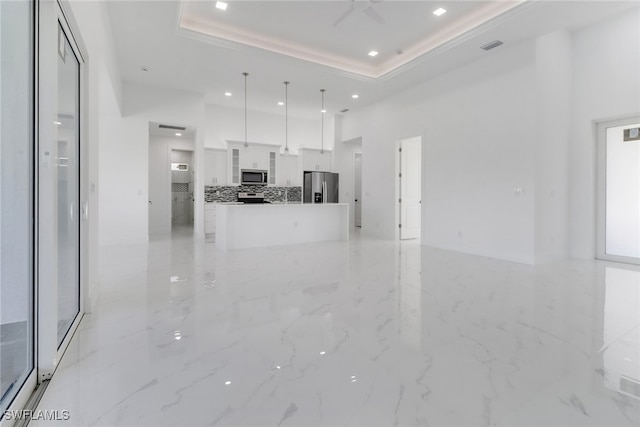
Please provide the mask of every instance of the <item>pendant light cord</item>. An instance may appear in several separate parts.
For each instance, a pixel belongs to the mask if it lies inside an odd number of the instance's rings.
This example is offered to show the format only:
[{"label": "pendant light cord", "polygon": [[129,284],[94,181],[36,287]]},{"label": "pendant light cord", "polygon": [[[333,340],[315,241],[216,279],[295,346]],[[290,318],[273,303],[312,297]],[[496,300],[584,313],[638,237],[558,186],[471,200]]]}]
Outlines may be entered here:
[{"label": "pendant light cord", "polygon": [[250,75],[246,72],[243,73],[244,79],[244,128],[245,140],[244,145],[245,149],[248,145],[247,132],[247,76]]},{"label": "pendant light cord", "polygon": [[290,82],[286,81],[284,82],[285,86],[285,155],[288,155],[289,151],[288,144],[288,86]]},{"label": "pendant light cord", "polygon": [[324,148],[323,150],[324,140],[324,116],[325,112],[324,105],[324,95],[325,89],[321,89],[321,95],[322,99],[321,104],[321,154],[324,154]]}]

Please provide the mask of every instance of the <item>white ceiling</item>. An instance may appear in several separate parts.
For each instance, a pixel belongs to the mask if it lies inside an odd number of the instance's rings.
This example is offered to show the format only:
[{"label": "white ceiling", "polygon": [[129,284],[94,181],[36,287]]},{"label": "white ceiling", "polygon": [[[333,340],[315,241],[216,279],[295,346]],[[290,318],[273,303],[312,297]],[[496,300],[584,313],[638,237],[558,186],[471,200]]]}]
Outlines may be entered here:
[{"label": "white ceiling", "polygon": [[[386,0],[372,4],[385,23],[380,24],[362,12],[369,2],[356,3],[357,9],[336,27],[332,25],[351,5],[351,1],[230,1],[225,13],[214,8],[215,1],[112,1],[107,4],[123,80],[203,94],[206,102],[239,109],[244,107],[243,72],[248,72],[247,90],[248,106],[253,110],[282,114],[284,109],[276,104],[284,98],[284,81],[289,80],[289,112],[291,116],[314,118],[320,115],[320,88],[326,89],[325,105],[330,115],[346,108],[352,110],[373,103],[461,65],[516,45],[524,40],[564,27],[574,29],[638,5],[637,1],[529,1],[513,7],[517,2],[459,1],[406,1]],[[487,19],[487,14],[508,3],[510,10],[458,36],[460,29]],[[411,51],[411,46],[430,47],[424,54],[405,64],[397,59]],[[506,44],[487,53],[479,47],[497,38]],[[439,18],[431,13],[436,7],[444,7],[448,12]],[[371,48],[380,51],[379,57],[371,58],[366,55]],[[252,46],[257,39],[269,50]],[[195,20],[203,31],[194,31]],[[359,94],[359,100],[352,99],[353,92]],[[218,32],[212,37],[212,27]],[[399,48],[405,53],[396,55]],[[224,96],[228,90],[233,96]]]},{"label": "white ceiling", "polygon": [[[347,0],[343,1],[243,1],[231,3],[225,12],[217,9],[214,2],[192,1],[183,2],[179,20],[180,28],[206,36],[214,43],[219,39],[232,41],[276,52],[372,78],[377,78],[392,71],[443,43],[521,4],[525,0],[505,0],[497,2],[479,1],[409,1]],[[437,17],[432,12],[446,5],[446,13]],[[367,55],[372,49],[380,53],[374,57]]]}]

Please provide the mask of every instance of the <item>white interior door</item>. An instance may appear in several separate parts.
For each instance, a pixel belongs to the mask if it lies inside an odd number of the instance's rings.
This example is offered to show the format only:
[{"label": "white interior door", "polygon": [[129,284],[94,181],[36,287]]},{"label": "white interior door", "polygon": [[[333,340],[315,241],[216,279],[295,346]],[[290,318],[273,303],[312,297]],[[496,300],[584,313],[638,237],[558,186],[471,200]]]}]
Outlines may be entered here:
[{"label": "white interior door", "polygon": [[421,225],[421,137],[415,137],[406,140],[402,140],[399,145],[399,164],[400,196],[399,200],[400,230],[400,239],[414,239],[420,237]]},{"label": "white interior door", "polygon": [[356,152],[354,160],[355,185],[354,194],[354,227],[361,227],[362,208],[361,204],[362,188],[362,154]]},{"label": "white interior door", "polygon": [[633,119],[620,120],[598,124],[598,208],[597,257],[600,259],[640,264],[640,116]]}]

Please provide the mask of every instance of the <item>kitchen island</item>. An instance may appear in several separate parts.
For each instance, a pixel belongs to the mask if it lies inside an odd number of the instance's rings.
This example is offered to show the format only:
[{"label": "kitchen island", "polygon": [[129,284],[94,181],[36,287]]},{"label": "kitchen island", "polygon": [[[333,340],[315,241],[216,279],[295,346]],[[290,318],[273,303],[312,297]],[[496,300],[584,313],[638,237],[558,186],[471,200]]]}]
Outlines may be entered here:
[{"label": "kitchen island", "polygon": [[349,240],[349,204],[343,203],[309,204],[290,204],[221,204],[217,206],[216,221],[216,246],[224,251],[239,249],[326,241]]}]

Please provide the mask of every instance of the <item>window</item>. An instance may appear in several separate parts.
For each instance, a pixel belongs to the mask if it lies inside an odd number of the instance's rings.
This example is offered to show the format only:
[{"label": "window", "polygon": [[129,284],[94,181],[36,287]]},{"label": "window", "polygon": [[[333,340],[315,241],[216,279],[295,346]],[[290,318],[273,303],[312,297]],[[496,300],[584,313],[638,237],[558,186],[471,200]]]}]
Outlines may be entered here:
[{"label": "window", "polygon": [[0,415],[10,405],[34,368],[33,252],[34,185],[33,172],[34,141],[33,132],[33,21],[32,3],[27,1],[1,1],[0,6],[0,218],[0,411]]}]

